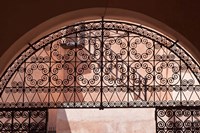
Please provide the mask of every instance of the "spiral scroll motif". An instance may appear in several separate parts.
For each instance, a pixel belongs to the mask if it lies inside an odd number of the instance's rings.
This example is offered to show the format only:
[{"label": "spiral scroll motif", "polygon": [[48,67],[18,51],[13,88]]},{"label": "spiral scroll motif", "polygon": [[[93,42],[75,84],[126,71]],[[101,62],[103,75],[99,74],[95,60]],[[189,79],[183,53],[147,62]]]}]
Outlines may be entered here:
[{"label": "spiral scroll motif", "polygon": [[199,108],[197,107],[189,108],[185,107],[181,108],[182,109],[176,107],[172,108],[167,108],[167,107],[165,108],[157,108],[156,111],[156,118],[157,124],[156,122],[157,127],[156,132],[160,133],[161,132],[165,132],[182,133],[188,133],[193,132],[198,133],[200,129],[200,122],[199,118],[200,118],[199,112]]}]

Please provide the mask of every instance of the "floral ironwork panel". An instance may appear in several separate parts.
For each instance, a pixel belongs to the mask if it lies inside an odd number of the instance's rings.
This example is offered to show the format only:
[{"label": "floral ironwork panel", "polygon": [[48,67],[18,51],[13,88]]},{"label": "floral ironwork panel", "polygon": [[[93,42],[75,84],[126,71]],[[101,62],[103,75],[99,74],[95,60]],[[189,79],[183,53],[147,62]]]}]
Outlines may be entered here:
[{"label": "floral ironwork panel", "polygon": [[172,40],[160,33],[144,26],[136,24],[111,20],[97,20],[78,23],[70,26],[65,27],[50,34],[29,45],[13,62],[7,69],[1,78],[0,85],[0,91],[1,97],[0,102],[0,106],[4,108],[21,107],[26,107],[72,108],[102,108],[125,107],[143,107],[199,105],[199,93],[200,89],[199,82],[199,66],[187,51],[176,41]]},{"label": "floral ironwork panel", "polygon": [[199,133],[200,127],[200,119],[199,121],[200,115],[200,111],[198,107],[194,108],[185,108],[181,107],[183,108],[157,108],[156,111],[156,132],[159,133],[190,133],[194,132],[195,133]]},{"label": "floral ironwork panel", "polygon": [[47,118],[48,114],[47,109],[33,110],[29,110],[23,109],[19,110],[17,109],[13,110],[6,109],[8,110],[1,110],[0,113],[0,132],[3,133],[17,133],[21,132],[26,133],[43,133],[47,131]]}]

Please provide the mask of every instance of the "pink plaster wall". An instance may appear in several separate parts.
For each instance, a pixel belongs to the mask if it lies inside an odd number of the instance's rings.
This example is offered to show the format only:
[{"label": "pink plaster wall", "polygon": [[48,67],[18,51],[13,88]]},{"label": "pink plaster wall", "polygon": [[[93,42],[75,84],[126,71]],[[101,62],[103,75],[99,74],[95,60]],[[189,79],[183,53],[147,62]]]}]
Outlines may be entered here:
[{"label": "pink plaster wall", "polygon": [[104,109],[106,110],[90,109],[91,110],[85,109],[77,110],[73,109],[67,110],[58,110],[57,119],[57,124],[56,129],[57,133],[154,133],[156,125],[155,127],[154,109]]}]

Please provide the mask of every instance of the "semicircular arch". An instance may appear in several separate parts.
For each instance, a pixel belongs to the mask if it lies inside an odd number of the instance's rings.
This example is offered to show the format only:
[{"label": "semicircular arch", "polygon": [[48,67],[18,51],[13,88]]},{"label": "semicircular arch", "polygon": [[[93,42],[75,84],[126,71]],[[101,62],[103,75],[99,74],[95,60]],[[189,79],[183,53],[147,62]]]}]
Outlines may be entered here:
[{"label": "semicircular arch", "polygon": [[7,69],[1,78],[1,104],[2,108],[21,107],[33,107],[38,108],[42,107],[55,108],[86,108],[90,107],[94,108],[119,107],[144,107],[167,106],[174,106],[199,105],[199,94],[200,88],[199,84],[200,76],[199,65],[183,47],[179,43],[152,29],[138,24],[116,20],[92,20],[78,23],[60,29],[45,36],[27,47],[13,62]]}]

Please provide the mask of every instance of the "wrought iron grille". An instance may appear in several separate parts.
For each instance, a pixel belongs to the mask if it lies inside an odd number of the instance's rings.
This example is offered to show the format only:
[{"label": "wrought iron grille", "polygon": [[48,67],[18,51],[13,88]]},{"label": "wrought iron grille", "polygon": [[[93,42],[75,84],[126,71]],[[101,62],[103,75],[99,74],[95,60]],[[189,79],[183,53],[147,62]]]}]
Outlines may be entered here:
[{"label": "wrought iron grille", "polygon": [[157,109],[156,107],[156,132],[159,133],[199,133],[200,129],[200,108],[198,107],[186,107],[176,108],[178,107],[170,108],[162,108],[158,107]]},{"label": "wrought iron grille", "polygon": [[29,45],[13,62],[4,73],[0,79],[0,108],[39,108],[43,107],[52,108],[112,108],[170,106],[192,106],[200,105],[199,93],[200,89],[199,83],[200,77],[200,71],[199,66],[186,50],[183,49],[177,41],[174,41],[163,35],[147,27],[131,23],[109,20],[97,20],[84,22],[62,28],[40,39],[34,43]]},{"label": "wrought iron grille", "polygon": [[21,132],[26,133],[45,133],[47,130],[47,123],[48,113],[47,109],[41,109],[37,110],[31,109],[33,110],[21,109],[3,109],[5,110],[0,110],[0,132],[3,133],[17,133]]}]

